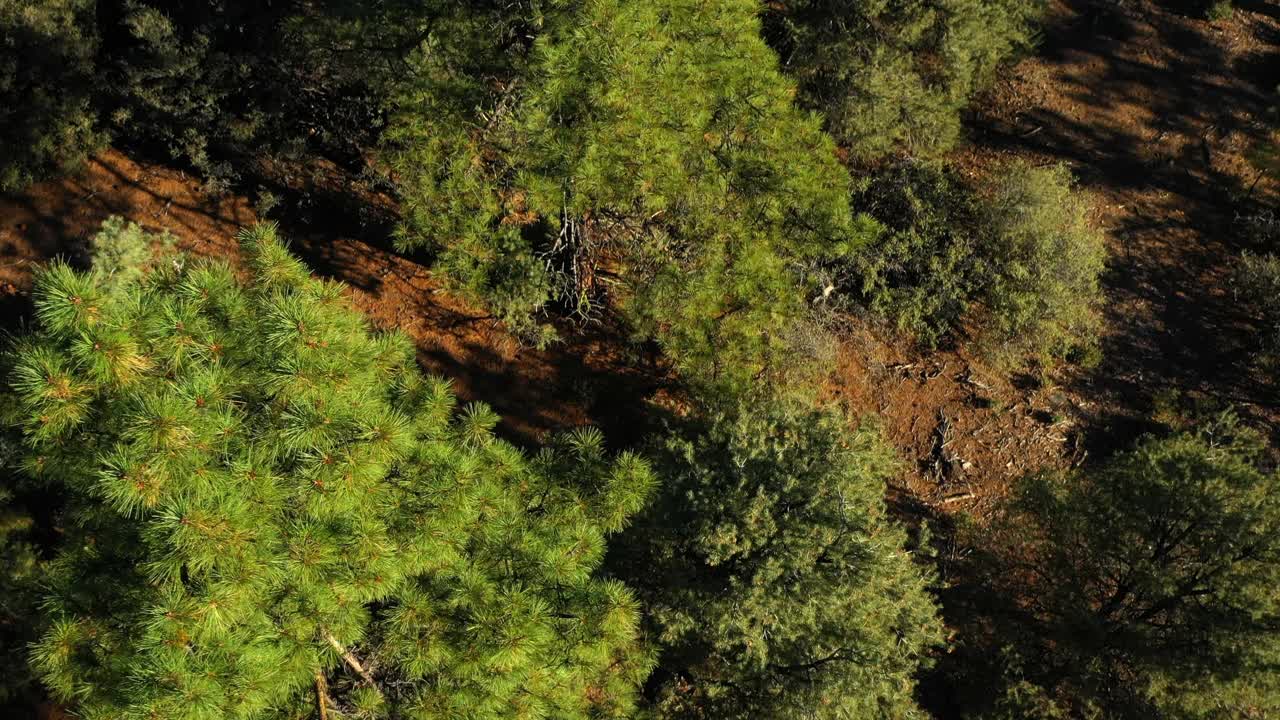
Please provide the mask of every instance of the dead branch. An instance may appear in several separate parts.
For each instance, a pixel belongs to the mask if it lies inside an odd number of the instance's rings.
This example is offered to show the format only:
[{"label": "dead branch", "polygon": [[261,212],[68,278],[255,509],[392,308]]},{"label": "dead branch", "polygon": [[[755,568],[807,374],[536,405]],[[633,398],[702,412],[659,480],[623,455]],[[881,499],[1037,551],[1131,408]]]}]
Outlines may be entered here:
[{"label": "dead branch", "polygon": [[983,390],[989,393],[994,393],[994,390],[989,386],[974,378],[972,371],[970,369],[962,379],[963,382]]},{"label": "dead branch", "polygon": [[380,688],[354,655],[341,645],[335,637],[323,627],[321,631],[325,639],[343,659],[350,668],[354,671],[369,685],[380,695],[382,694]]},{"label": "dead branch", "polygon": [[941,500],[941,504],[948,504],[974,498],[976,494],[970,491],[967,491],[947,496]]}]

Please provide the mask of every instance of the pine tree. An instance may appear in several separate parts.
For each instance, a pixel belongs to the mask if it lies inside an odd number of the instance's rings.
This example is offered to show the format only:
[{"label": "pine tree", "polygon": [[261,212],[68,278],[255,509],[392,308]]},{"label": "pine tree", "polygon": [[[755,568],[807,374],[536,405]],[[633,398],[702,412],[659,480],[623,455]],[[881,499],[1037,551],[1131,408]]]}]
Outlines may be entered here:
[{"label": "pine tree", "polygon": [[[1037,475],[1022,481],[991,530],[976,536],[983,582],[974,597],[983,604],[964,610],[974,624],[997,629],[995,642],[1009,644],[1018,655],[1022,675],[1046,701],[1109,718],[1263,718],[1280,711],[1280,595],[1280,507],[1275,473],[1262,470],[1264,443],[1228,413],[1196,430],[1161,438],[1149,437],[1090,471]],[[1005,599],[1010,606],[980,613],[992,599]]]},{"label": "pine tree", "polygon": [[16,717],[31,699],[33,679],[26,660],[27,646],[37,638],[30,619],[36,615],[39,597],[38,584],[43,569],[36,537],[38,530],[31,509],[36,500],[50,500],[28,496],[19,479],[18,460],[21,454],[21,435],[0,427],[0,661],[6,669],[0,681],[0,714]]},{"label": "pine tree", "polygon": [[0,161],[0,191],[15,191],[52,169],[74,166],[101,142],[92,101],[94,59],[98,44],[93,0],[0,0],[0,100],[0,143],[5,149]]},{"label": "pine tree", "polygon": [[437,28],[411,60],[416,71],[396,99],[389,154],[400,181],[406,217],[401,244],[436,250],[438,266],[505,319],[523,326],[552,299],[575,311],[590,315],[606,295],[619,305],[642,337],[657,337],[685,371],[711,378],[734,373],[748,379],[780,359],[779,346],[789,324],[802,314],[808,297],[801,270],[814,257],[842,254],[872,236],[869,226],[850,218],[847,177],[817,119],[793,108],[794,89],[778,72],[776,58],[761,39],[755,3],[750,0],[629,2],[594,0],[495,12],[441,11]]},{"label": "pine tree", "polygon": [[884,481],[896,463],[893,452],[872,428],[852,432],[840,413],[779,401],[755,399],[711,410],[705,418],[688,420],[655,449],[654,462],[665,478],[661,498],[620,545],[613,563],[637,588],[645,599],[661,654],[654,680],[654,710],[660,718],[918,718],[913,694],[915,674],[942,633],[928,590],[928,573],[913,562],[904,549],[906,534],[885,516]]},{"label": "pine tree", "polygon": [[765,35],[782,58],[782,67],[799,83],[803,104],[824,112],[830,132],[857,157],[870,160],[898,150],[917,156],[935,155],[950,149],[960,137],[960,114],[974,94],[989,82],[1000,63],[1032,43],[1034,25],[1045,9],[1044,0],[781,0],[764,3]]},{"label": "pine tree", "polygon": [[636,456],[607,459],[597,432],[578,431],[532,457],[491,434],[498,417],[480,404],[457,411],[446,381],[421,376],[406,337],[372,333],[337,283],[312,279],[267,226],[244,235],[248,282],[226,265],[175,257],[127,283],[106,287],[101,272],[79,273],[57,263],[39,273],[34,294],[38,329],[15,344],[9,387],[25,438],[24,471],[66,494],[62,541],[43,581],[48,589],[40,620],[46,628],[32,655],[35,670],[55,696],[85,718],[239,718],[357,716],[516,718],[613,716],[625,712],[650,663],[639,644],[637,604],[623,585],[596,577],[606,534],[618,531],[643,502],[652,481]]}]

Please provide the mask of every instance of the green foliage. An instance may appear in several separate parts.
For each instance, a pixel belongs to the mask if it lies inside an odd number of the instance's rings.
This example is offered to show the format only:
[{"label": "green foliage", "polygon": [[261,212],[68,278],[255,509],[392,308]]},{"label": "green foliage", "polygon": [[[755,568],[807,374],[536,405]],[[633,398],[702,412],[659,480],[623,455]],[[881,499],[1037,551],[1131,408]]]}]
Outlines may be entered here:
[{"label": "green foliage", "polygon": [[1275,667],[1280,658],[1280,597],[1274,592],[1280,577],[1280,506],[1276,475],[1259,469],[1263,447],[1261,439],[1226,414],[1198,431],[1145,440],[1087,473],[1037,475],[1022,482],[981,546],[987,554],[987,595],[1012,599],[1017,610],[998,614],[1002,637],[1017,639],[1029,679],[1059,705],[1080,708],[1094,703],[1112,718],[1216,718],[1267,717],[1279,710]]},{"label": "green foliage", "polygon": [[148,234],[136,223],[117,216],[112,216],[104,221],[100,231],[90,239],[90,264],[98,275],[97,284],[105,292],[109,294],[126,292],[137,284],[147,272],[153,268],[153,260],[174,247],[176,240],[167,230],[159,234]]},{"label": "green foliage", "polygon": [[[745,0],[714,3],[680,0],[638,3],[598,0],[579,4],[553,4],[496,22],[482,11],[440,13],[440,28],[411,60],[415,70],[398,97],[388,153],[401,185],[406,221],[399,240],[404,247],[428,247],[454,282],[517,327],[531,328],[533,316],[551,300],[574,312],[591,315],[608,293],[642,337],[656,337],[690,376],[744,382],[781,361],[783,331],[804,311],[807,292],[799,270],[813,258],[842,254],[870,236],[870,227],[849,217],[846,176],[817,120],[792,108],[793,87],[776,71],[776,58],[760,38],[755,2]],[[531,27],[532,45],[526,48],[506,28]]]},{"label": "green foliage", "polygon": [[1094,342],[1098,319],[1096,309],[1101,297],[1099,277],[1105,267],[1105,234],[1089,224],[1087,199],[1073,189],[1070,171],[1064,166],[1034,167],[1019,160],[1002,169],[990,193],[983,200],[987,236],[984,244],[992,270],[992,279],[984,294],[988,314],[986,343],[997,356],[1014,357],[1032,354],[1045,361]]},{"label": "green foliage", "polygon": [[798,81],[803,103],[826,114],[829,131],[856,156],[869,160],[899,150],[914,155],[934,155],[952,148],[960,135],[960,113],[974,94],[993,79],[996,68],[1015,53],[1032,45],[1035,25],[1045,9],[1043,0],[784,0],[766,3],[765,35],[781,57],[783,68]]},{"label": "green foliage", "polygon": [[637,605],[623,585],[595,577],[607,534],[620,530],[645,501],[651,482],[646,465],[630,454],[611,461],[595,431],[573,433],[532,458],[491,435],[498,417],[478,404],[458,412],[447,382],[422,377],[404,336],[372,334],[339,284],[314,280],[267,226],[244,235],[250,280],[242,283],[228,266],[202,261],[165,262],[108,293],[101,270],[82,275],[58,263],[40,272],[33,295],[39,329],[16,343],[6,400],[25,436],[24,469],[67,498],[58,551],[44,577],[43,636],[32,654],[33,667],[53,694],[85,718],[286,718],[313,715],[322,702],[330,714],[372,717],[591,718],[625,714],[651,662],[639,646]]},{"label": "green foliage", "polygon": [[[330,12],[329,4],[313,7],[292,3],[228,3],[217,0],[182,0],[173,3],[148,0],[119,0],[99,3],[104,47],[97,71],[106,83],[98,103],[106,125],[120,138],[189,164],[221,187],[237,178],[247,159],[271,152],[297,158],[306,150],[337,150],[340,156],[358,153],[352,146],[370,142],[370,130],[380,127],[376,100],[353,88],[354,83],[342,74],[349,66],[323,54],[317,45],[328,38],[311,31],[308,16]],[[375,74],[370,70],[365,81],[373,88]]]},{"label": "green foliage", "polygon": [[1256,336],[1264,358],[1274,360],[1280,352],[1280,259],[1271,254],[1260,255],[1244,254],[1237,265],[1233,286],[1248,308],[1252,309],[1261,321],[1261,326]]},{"label": "green foliage", "polygon": [[1234,7],[1231,0],[1215,0],[1208,8],[1206,12],[1206,18],[1212,22],[1217,22],[1229,19],[1234,15]]},{"label": "green foliage", "polygon": [[0,100],[0,144],[4,149],[0,161],[0,192],[17,190],[54,168],[66,169],[77,164],[100,143],[92,101],[94,58],[98,43],[94,22],[94,0],[0,0]]},{"label": "green foliage", "polygon": [[[53,166],[70,167],[110,138],[194,167],[217,187],[224,187],[264,154],[296,159],[306,151],[324,151],[340,161],[357,161],[382,127],[382,105],[392,70],[382,70],[396,54],[387,48],[376,65],[371,52],[353,53],[349,38],[329,30],[354,12],[347,3],[228,3],[221,0],[33,0],[5,0],[0,3],[0,93],[0,138],[9,150],[0,169],[0,189],[17,190]],[[375,25],[366,22],[364,34],[376,41]]]},{"label": "green foliage", "polygon": [[934,347],[953,334],[990,279],[991,268],[983,254],[987,245],[983,242],[980,209],[971,189],[950,174],[933,165],[909,162],[897,164],[864,182],[852,204],[886,226],[878,241],[855,255],[836,271],[841,286],[853,285],[853,295],[872,312],[927,347]]},{"label": "green foliage", "polygon": [[26,662],[27,645],[37,639],[37,628],[33,621],[39,599],[38,584],[41,575],[42,565],[35,539],[35,523],[26,503],[15,500],[13,490],[18,484],[18,463],[21,452],[21,438],[16,433],[0,430],[0,661],[5,669],[0,682],[0,712],[16,707],[32,685],[33,678]]},{"label": "green foliage", "polygon": [[940,641],[942,629],[926,586],[930,578],[905,552],[906,533],[885,517],[884,482],[896,464],[893,452],[872,428],[851,431],[841,414],[778,401],[746,400],[735,406],[711,410],[705,419],[683,421],[654,451],[655,463],[666,481],[661,497],[621,548],[617,564],[642,592],[662,651],[654,710],[662,718],[916,718],[913,676],[931,646]]},{"label": "green foliage", "polygon": [[1045,362],[1091,343],[1096,325],[1095,309],[1101,299],[1098,280],[1105,259],[1104,235],[1089,225],[1087,200],[1073,188],[1069,172],[1062,166],[1037,168],[1018,161],[995,170],[993,178],[974,187],[936,165],[903,161],[864,181],[854,197],[854,206],[865,211],[886,228],[878,241],[843,261],[828,263],[827,270],[845,300],[855,300],[926,347],[935,347],[965,327],[973,330],[981,346],[996,358],[1015,363],[1032,354]]}]

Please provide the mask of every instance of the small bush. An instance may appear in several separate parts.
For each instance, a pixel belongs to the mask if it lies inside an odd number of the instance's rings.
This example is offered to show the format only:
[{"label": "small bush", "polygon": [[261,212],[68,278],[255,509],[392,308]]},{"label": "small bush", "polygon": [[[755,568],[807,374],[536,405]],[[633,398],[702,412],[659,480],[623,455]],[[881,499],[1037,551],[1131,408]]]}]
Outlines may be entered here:
[{"label": "small bush", "polygon": [[972,191],[950,174],[930,164],[900,163],[869,182],[854,197],[854,205],[885,225],[885,231],[876,245],[854,256],[844,273],[855,294],[872,313],[927,347],[935,347],[954,331],[982,286],[985,265],[978,253],[978,213]]},{"label": "small bush", "polygon": [[1280,245],[1280,217],[1273,211],[1266,208],[1257,212],[1237,216],[1236,223],[1242,232],[1244,240],[1254,246],[1270,248]]},{"label": "small bush", "polygon": [[1280,353],[1280,257],[1271,254],[1257,255],[1246,253],[1241,258],[1235,273],[1235,285],[1238,295],[1248,308],[1255,312],[1260,321],[1260,330],[1258,334],[1259,348],[1267,359],[1272,360]]},{"label": "small bush", "polygon": [[1234,14],[1234,7],[1231,0],[1218,0],[1210,5],[1206,12],[1206,18],[1212,22],[1216,22],[1228,19]]},{"label": "small bush", "polygon": [[99,286],[109,293],[115,293],[138,282],[162,252],[172,248],[176,239],[166,231],[158,234],[149,234],[138,224],[117,216],[112,216],[103,222],[102,228],[90,241],[90,265],[100,276]]},{"label": "small bush", "polygon": [[1066,166],[1034,167],[1019,160],[1001,171],[992,190],[984,198],[985,249],[991,269],[991,280],[984,293],[989,316],[984,329],[985,343],[995,355],[1012,358],[1033,354],[1043,361],[1064,356],[1076,347],[1091,344],[1098,322],[1096,308],[1101,296],[1099,278],[1105,263],[1104,233],[1089,224],[1087,201],[1073,189],[1073,180]]},{"label": "small bush", "polygon": [[837,265],[832,271],[838,286],[872,312],[926,347],[934,347],[956,333],[961,324],[972,325],[982,346],[994,356],[1011,360],[1030,354],[1044,359],[1068,356],[1094,358],[1090,346],[1104,255],[1103,234],[1088,224],[1086,200],[1072,189],[1070,174],[1064,167],[1036,168],[1020,162],[996,170],[994,179],[975,187],[943,170],[926,164],[902,163],[874,178],[854,198],[854,207],[871,215],[884,226],[880,241]]}]

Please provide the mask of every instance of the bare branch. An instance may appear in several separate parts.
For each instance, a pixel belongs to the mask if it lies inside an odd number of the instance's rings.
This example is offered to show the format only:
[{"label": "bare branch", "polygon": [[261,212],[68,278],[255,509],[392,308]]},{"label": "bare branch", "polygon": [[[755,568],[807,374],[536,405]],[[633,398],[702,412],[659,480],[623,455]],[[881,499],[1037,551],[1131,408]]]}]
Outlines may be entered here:
[{"label": "bare branch", "polygon": [[377,684],[361,664],[358,659],[338,642],[338,641],[327,629],[321,628],[321,632],[325,639],[343,659],[350,668],[354,671],[369,685],[377,692],[381,695],[381,690]]}]

